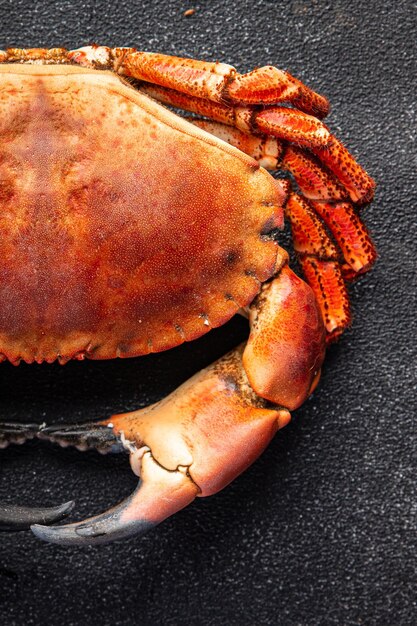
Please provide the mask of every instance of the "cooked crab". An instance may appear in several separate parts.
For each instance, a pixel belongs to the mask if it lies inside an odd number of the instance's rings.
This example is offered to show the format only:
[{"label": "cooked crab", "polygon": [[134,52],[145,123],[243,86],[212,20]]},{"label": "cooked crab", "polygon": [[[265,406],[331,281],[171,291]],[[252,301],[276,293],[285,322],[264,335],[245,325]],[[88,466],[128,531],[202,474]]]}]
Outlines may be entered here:
[{"label": "cooked crab", "polygon": [[[269,66],[240,76],[232,66],[141,52],[134,49],[91,46],[77,50],[11,49],[0,53],[0,351],[2,360],[30,363],[137,356],[168,349],[198,337],[240,313],[250,318],[249,340],[195,376],[168,397],[149,408],[82,425],[40,427],[5,424],[1,428],[3,444],[35,435],[55,442],[105,450],[126,450],[140,482],[134,494],[115,508],[87,521],[61,526],[34,526],[35,535],[56,543],[100,543],[144,532],[198,497],[215,493],[251,464],[317,385],[327,342],[338,337],[350,323],[346,281],[369,269],[375,258],[374,248],[356,209],[373,198],[374,182],[320,120],[328,111],[328,101],[285,72]],[[72,503],[51,511],[1,508],[0,521],[5,527],[26,527],[35,521],[48,523],[63,516]],[[288,267],[288,255],[277,243],[285,214],[291,225],[294,244],[307,284]],[[184,119],[160,103],[205,116]],[[272,177],[264,168],[289,172],[294,183]]]}]

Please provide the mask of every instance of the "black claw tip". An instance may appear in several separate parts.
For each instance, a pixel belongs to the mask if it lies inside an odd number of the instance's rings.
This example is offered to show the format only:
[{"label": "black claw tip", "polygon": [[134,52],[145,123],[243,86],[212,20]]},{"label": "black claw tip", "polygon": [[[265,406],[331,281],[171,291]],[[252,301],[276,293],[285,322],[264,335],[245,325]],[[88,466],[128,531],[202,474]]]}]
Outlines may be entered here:
[{"label": "black claw tip", "polygon": [[144,519],[137,519],[126,517],[126,512],[134,507],[135,498],[139,495],[141,482],[134,493],[118,505],[104,513],[80,522],[66,525],[49,527],[35,524],[31,529],[38,538],[51,543],[62,545],[92,545],[109,543],[113,541],[124,539],[137,535],[142,535],[155,526],[155,522]]},{"label": "black claw tip", "polygon": [[14,532],[14,531],[27,530],[34,524],[50,524],[62,520],[71,512],[74,507],[74,502],[70,501],[57,507],[43,508],[33,508],[10,505],[0,505],[0,530]]},{"label": "black claw tip", "polygon": [[72,524],[61,526],[45,526],[37,524],[31,527],[32,532],[39,538],[47,542],[62,545],[101,545],[143,534],[155,527],[155,524],[145,520],[141,521],[136,520],[128,523],[121,523],[119,519],[113,522],[109,521],[101,523],[94,522],[90,523],[82,522],[78,524]]}]

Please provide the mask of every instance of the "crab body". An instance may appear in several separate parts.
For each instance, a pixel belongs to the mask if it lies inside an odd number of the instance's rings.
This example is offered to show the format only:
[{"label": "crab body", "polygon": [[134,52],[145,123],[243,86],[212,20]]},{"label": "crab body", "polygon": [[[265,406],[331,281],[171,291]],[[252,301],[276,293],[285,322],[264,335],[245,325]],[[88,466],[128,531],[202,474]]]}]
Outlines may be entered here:
[{"label": "crab body", "polygon": [[[253,159],[202,131],[131,88],[112,74],[70,66],[15,65],[5,73],[0,65],[2,84],[0,135],[3,139],[0,158],[2,201],[0,254],[2,260],[0,287],[0,350],[8,360],[44,361],[141,355],[166,349],[195,338],[228,320],[238,309],[251,303],[260,288],[260,284],[273,275],[277,260],[277,246],[267,235],[283,222],[282,193],[271,178]],[[16,104],[16,93],[22,94]]]},{"label": "crab body", "polygon": [[[353,205],[370,200],[374,183],[318,118],[326,114],[327,102],[289,75],[269,66],[240,77],[231,66],[178,59],[118,48],[91,47],[68,53],[64,50],[10,50],[0,55],[0,353],[4,361],[45,362],[137,356],[168,349],[198,337],[240,312],[249,317],[251,331],[248,342],[194,377],[166,399],[149,408],[78,427],[21,428],[10,424],[0,428],[0,444],[35,435],[63,444],[129,451],[132,467],[141,479],[137,492],[112,511],[87,522],[61,527],[34,527],[40,537],[60,543],[102,542],[144,531],[199,496],[217,492],[252,462],[318,383],[326,339],[335,339],[350,322],[345,280],[369,268],[376,255]],[[295,246],[310,287],[288,268],[288,254],[278,245],[278,234],[286,214],[291,224]],[[68,504],[51,512],[19,512],[19,528],[35,521],[49,522],[70,510]],[[292,192],[288,182],[273,179],[262,166],[290,170],[303,195]],[[185,120],[154,100],[212,118]],[[10,510],[3,512],[3,526],[10,526]],[[273,106],[281,101],[292,103],[293,108]]]}]

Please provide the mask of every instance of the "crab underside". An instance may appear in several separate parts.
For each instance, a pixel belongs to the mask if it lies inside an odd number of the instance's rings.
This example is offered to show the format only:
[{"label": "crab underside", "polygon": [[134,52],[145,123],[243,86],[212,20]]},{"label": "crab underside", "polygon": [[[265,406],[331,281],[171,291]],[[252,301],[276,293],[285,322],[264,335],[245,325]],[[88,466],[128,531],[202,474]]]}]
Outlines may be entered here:
[{"label": "crab underside", "polygon": [[[373,200],[374,182],[321,120],[328,112],[328,102],[286,72],[268,66],[240,76],[231,66],[140,52],[133,49],[92,46],[69,52],[63,49],[10,49],[0,53],[0,352],[3,361],[45,362],[137,356],[168,349],[198,337],[240,312],[250,318],[249,340],[188,381],[168,397],[153,406],[98,422],[72,426],[1,425],[0,446],[36,436],[65,445],[128,452],[133,470],[141,479],[135,493],[112,510],[84,522],[47,527],[71,511],[72,503],[48,510],[1,506],[0,527],[9,531],[32,527],[37,536],[56,543],[101,543],[146,531],[199,496],[214,494],[252,463],[318,383],[326,342],[338,338],[351,322],[346,283],[373,266],[376,252],[358,213],[358,207]],[[277,243],[285,215],[291,226],[293,242],[306,283],[288,267],[288,255]],[[290,173],[290,179],[273,179],[263,168]],[[161,104],[192,113],[186,120]]]}]

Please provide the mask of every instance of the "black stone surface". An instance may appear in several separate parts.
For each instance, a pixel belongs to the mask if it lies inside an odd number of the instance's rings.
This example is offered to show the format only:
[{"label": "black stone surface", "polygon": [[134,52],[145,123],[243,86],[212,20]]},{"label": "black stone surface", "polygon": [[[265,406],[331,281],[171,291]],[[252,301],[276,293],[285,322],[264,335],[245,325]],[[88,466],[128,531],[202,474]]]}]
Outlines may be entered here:
[{"label": "black stone surface", "polygon": [[[330,126],[379,183],[375,202],[366,212],[366,219],[381,256],[374,270],[351,289],[355,318],[352,330],[330,350],[319,390],[294,416],[294,422],[276,437],[263,456],[225,491],[206,500],[201,499],[141,539],[102,547],[65,549],[40,543],[30,533],[0,534],[0,624],[179,624],[230,625],[277,624],[285,626],[373,624],[400,626],[415,624],[415,496],[412,483],[415,478],[416,342],[416,292],[415,71],[416,16],[411,2],[316,0],[230,2],[220,1],[107,2],[2,0],[0,4],[0,46],[76,46],[96,42],[112,45],[134,45],[142,49],[229,62],[243,71],[268,62],[289,70],[331,100]],[[136,408],[162,397],[190,375],[237,343],[245,334],[245,322],[237,320],[197,342],[158,356],[126,361],[15,368],[3,364],[0,382],[1,418],[9,421],[70,422]],[[38,441],[1,451],[0,500],[47,506],[76,499],[75,520],[101,511],[133,490],[136,482],[125,459],[58,449]],[[192,6],[197,12],[187,19],[182,13]]]}]

